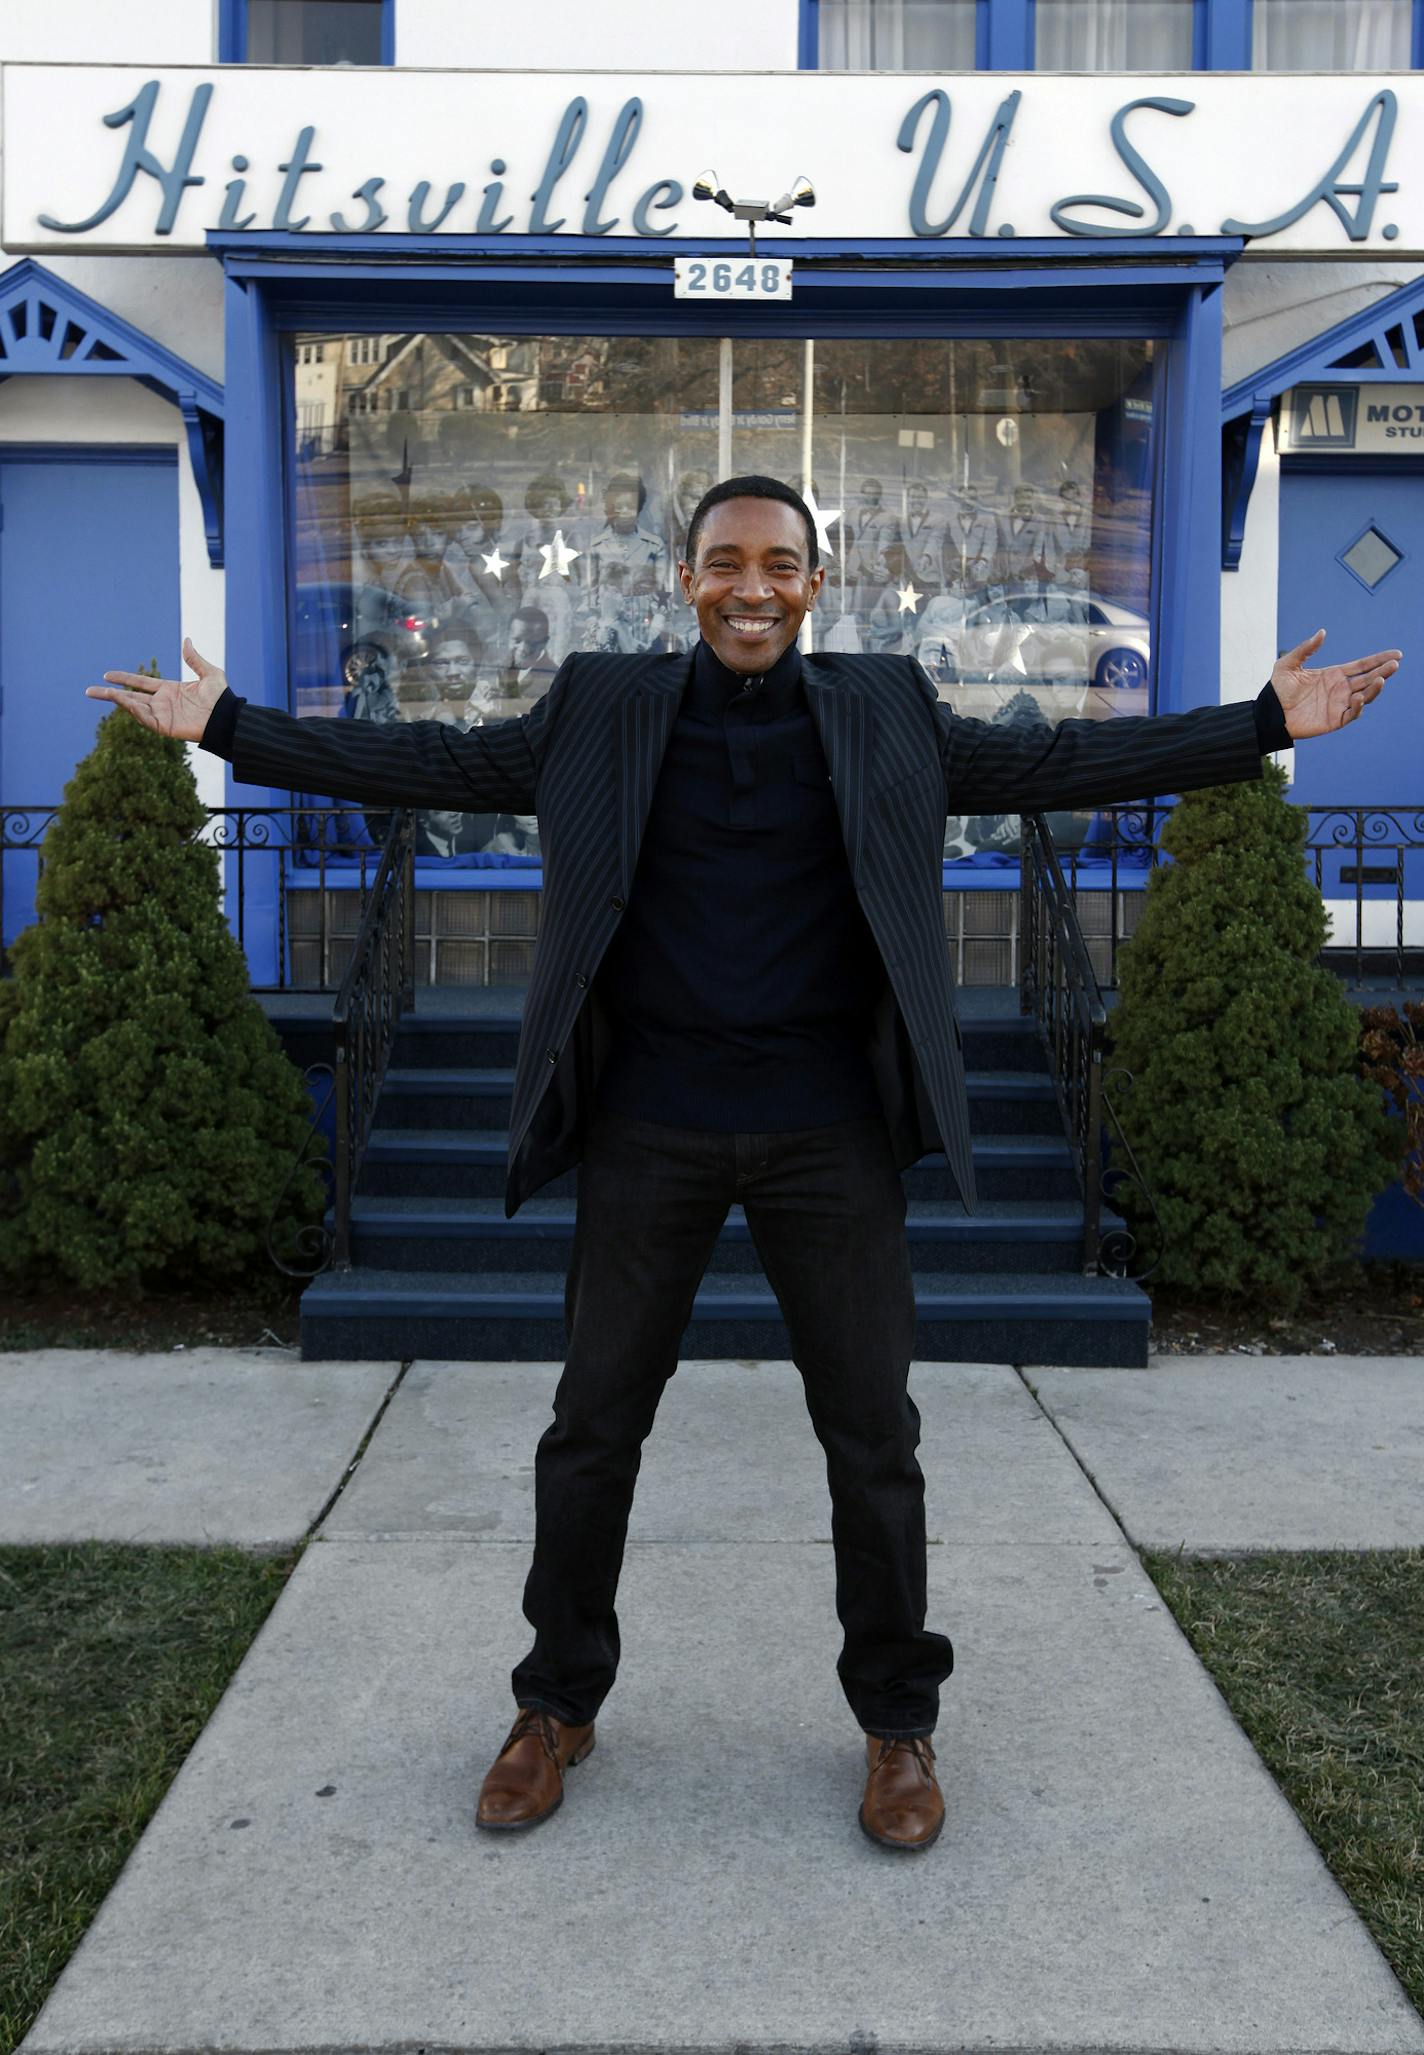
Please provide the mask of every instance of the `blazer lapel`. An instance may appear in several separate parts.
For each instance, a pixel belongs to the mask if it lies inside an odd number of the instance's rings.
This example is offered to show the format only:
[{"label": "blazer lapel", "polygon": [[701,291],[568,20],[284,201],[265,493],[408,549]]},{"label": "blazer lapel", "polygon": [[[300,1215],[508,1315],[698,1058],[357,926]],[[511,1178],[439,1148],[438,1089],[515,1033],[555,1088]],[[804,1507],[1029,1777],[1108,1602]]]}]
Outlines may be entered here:
[{"label": "blazer lapel", "polygon": [[829,672],[821,659],[806,659],[803,669],[808,702],[822,741],[854,882],[861,884],[865,839],[865,823],[874,717],[868,694],[850,674]]},{"label": "blazer lapel", "polygon": [[619,863],[620,889],[625,898],[630,890],[654,789],[684,691],[691,677],[692,656],[660,656],[648,662],[620,700],[613,736],[615,785],[619,798]]}]

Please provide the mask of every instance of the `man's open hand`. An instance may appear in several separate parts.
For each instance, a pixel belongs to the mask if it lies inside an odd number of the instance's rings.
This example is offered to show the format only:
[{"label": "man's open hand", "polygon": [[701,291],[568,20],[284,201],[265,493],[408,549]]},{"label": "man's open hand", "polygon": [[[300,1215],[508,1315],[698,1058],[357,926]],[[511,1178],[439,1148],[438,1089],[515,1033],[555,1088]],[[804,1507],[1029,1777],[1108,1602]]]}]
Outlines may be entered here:
[{"label": "man's open hand", "polygon": [[1336,730],[1358,718],[1364,706],[1377,697],[1387,679],[1399,668],[1402,651],[1386,650],[1339,665],[1313,670],[1305,669],[1305,662],[1324,642],[1326,631],[1322,628],[1300,645],[1279,658],[1270,677],[1293,739],[1306,739]]},{"label": "man's open hand", "polygon": [[103,686],[85,688],[87,697],[109,700],[126,709],[148,729],[185,741],[200,742],[214,707],[228,684],[223,672],[198,654],[191,641],[185,638],[182,655],[185,663],[198,674],[194,681],[171,681],[124,671],[105,671]]}]

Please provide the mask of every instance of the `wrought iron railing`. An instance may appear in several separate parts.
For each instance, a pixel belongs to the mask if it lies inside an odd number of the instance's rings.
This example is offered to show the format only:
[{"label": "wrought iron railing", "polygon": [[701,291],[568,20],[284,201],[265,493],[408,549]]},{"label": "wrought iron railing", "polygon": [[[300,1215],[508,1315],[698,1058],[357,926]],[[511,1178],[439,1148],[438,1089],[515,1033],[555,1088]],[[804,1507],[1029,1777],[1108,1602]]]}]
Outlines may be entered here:
[{"label": "wrought iron railing", "polygon": [[[1321,960],[1358,981],[1383,976],[1400,985],[1424,968],[1424,926],[1412,935],[1406,931],[1411,886],[1415,903],[1424,898],[1424,809],[1413,807],[1310,807],[1306,852],[1315,882],[1329,904],[1339,906],[1342,890],[1347,896],[1354,936],[1333,933]],[[1367,934],[1369,910],[1374,909],[1377,933]]]},{"label": "wrought iron railing", "polygon": [[[1331,911],[1331,935],[1319,959],[1325,967],[1360,984],[1375,979],[1401,985],[1424,974],[1424,810],[1419,807],[1304,805],[1306,869]],[[1171,817],[1173,801],[1100,808],[1090,835],[1082,846],[1059,854],[1066,883],[1082,918],[1085,899],[1103,898],[1102,933],[1089,939],[1098,960],[1099,982],[1106,990],[1117,987],[1119,950],[1131,934],[1148,874],[1167,858],[1161,846],[1162,831]]]},{"label": "wrought iron railing", "polygon": [[393,816],[354,947],[333,1007],[335,1119],[332,1267],[350,1269],[351,1202],[370,1133],[377,1099],[403,1012],[414,1007],[414,815],[402,809]]},{"label": "wrought iron railing", "polygon": [[[1127,1072],[1106,1070],[1109,1045],[1107,1010],[1050,829],[1043,815],[1024,815],[1021,822],[1020,1010],[1035,1017],[1048,1057],[1061,1117],[1083,1194],[1082,1264],[1085,1272],[1146,1277],[1160,1259],[1163,1240],[1154,1200],[1141,1174],[1108,1089],[1109,1079],[1132,1085]],[[1153,1258],[1145,1267],[1132,1269],[1137,1250],[1136,1236],[1116,1220],[1104,1231],[1102,1202],[1115,1200],[1128,1182],[1137,1187],[1155,1225]],[[1117,1145],[1118,1162],[1108,1162],[1105,1142],[1110,1129]]]},{"label": "wrought iron railing", "polygon": [[[353,807],[212,807],[207,837],[224,852],[226,900],[234,929],[248,954],[254,990],[332,991],[340,982],[380,853],[370,830],[385,831],[390,815],[369,818]],[[1334,927],[1321,961],[1344,977],[1401,984],[1424,976],[1424,809],[1417,807],[1307,807],[1307,870],[1332,908]],[[1082,845],[1057,849],[1060,863],[1101,988],[1108,993],[1117,986],[1119,952],[1140,913],[1147,876],[1163,859],[1161,832],[1171,813],[1171,802],[1102,808]],[[468,873],[460,890],[423,889],[417,898],[417,963],[419,982],[527,983],[538,920],[537,891],[471,892]],[[1022,976],[1022,902],[1019,890],[959,891],[951,874],[945,895],[946,935],[961,984],[1017,984]],[[20,924],[43,866],[42,840],[58,806],[0,807],[0,922],[8,935]]]},{"label": "wrought iron railing", "polygon": [[[338,881],[355,892],[357,905],[365,905],[383,849],[373,840],[373,831],[389,834],[391,815],[369,816],[347,806],[210,807],[207,840],[233,859],[226,869],[230,923],[253,968],[255,990],[329,989],[338,982],[351,941],[349,926],[343,934],[332,917],[337,895],[327,888]],[[300,974],[295,960],[300,946],[315,969],[315,976]],[[293,930],[293,908],[301,907],[306,921],[299,937]],[[256,948],[253,930],[259,918],[264,929],[264,945]]]},{"label": "wrought iron railing", "polygon": [[[16,931],[20,924],[14,917],[17,873],[24,872],[21,886],[27,905],[32,905],[34,885],[44,873],[43,841],[58,812],[58,802],[41,805],[0,807],[0,940]],[[7,919],[7,883],[10,889],[9,914]],[[4,968],[8,970],[8,961],[1,959]]]},{"label": "wrought iron railing", "polygon": [[[254,990],[331,989],[337,984],[351,946],[353,922],[340,924],[334,910],[364,902],[382,851],[371,830],[386,831],[391,815],[369,816],[348,806],[209,807],[203,838],[222,853],[225,902],[231,926],[249,959]],[[58,804],[0,807],[0,934],[10,935],[31,918],[35,891],[44,871],[44,838],[58,811]],[[293,932],[293,907],[302,909],[301,934]]]}]

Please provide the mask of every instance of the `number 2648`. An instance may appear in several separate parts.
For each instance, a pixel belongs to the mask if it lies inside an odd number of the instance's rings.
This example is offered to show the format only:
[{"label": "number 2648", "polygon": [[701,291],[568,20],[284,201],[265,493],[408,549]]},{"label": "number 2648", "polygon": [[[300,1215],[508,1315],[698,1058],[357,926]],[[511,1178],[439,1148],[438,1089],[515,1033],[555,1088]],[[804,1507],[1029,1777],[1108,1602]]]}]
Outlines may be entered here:
[{"label": "number 2648", "polygon": [[747,261],[738,265],[728,261],[705,262],[692,260],[687,266],[685,290],[691,293],[709,292],[716,295],[776,296],[782,291],[783,269],[780,263]]}]

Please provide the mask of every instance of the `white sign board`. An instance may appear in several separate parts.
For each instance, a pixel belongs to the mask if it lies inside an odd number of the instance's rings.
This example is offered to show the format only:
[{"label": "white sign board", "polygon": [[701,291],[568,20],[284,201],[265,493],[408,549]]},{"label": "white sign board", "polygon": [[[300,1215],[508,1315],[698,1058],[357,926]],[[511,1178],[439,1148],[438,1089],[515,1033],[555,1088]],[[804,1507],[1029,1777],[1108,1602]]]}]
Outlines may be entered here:
[{"label": "white sign board", "polygon": [[790,300],[792,296],[792,262],[748,255],[722,259],[677,257],[674,266],[674,297],[690,299]]},{"label": "white sign board", "polygon": [[1282,398],[1280,447],[1283,452],[1349,455],[1418,455],[1424,447],[1424,406],[1420,402],[1418,385],[1384,383],[1355,385],[1301,384]]},{"label": "white sign board", "polygon": [[804,174],[817,199],[780,238],[881,242],[1155,238],[1243,236],[1258,254],[1424,256],[1424,75],[1199,74],[1167,76],[651,73],[647,74],[5,64],[1,81],[4,146],[0,241],[10,251],[203,249],[209,231],[369,236],[488,237],[492,244],[573,236],[744,241],[745,229],[719,207],[689,197],[698,172],[713,167],[735,200],[771,200]]}]

